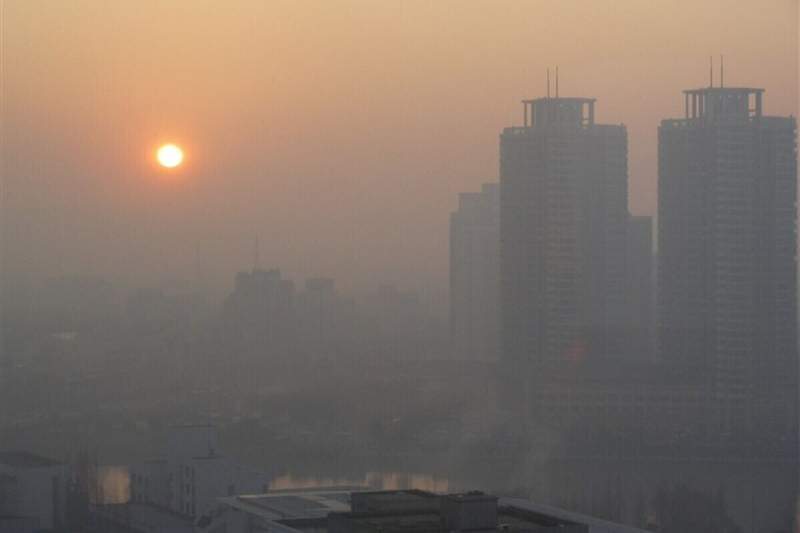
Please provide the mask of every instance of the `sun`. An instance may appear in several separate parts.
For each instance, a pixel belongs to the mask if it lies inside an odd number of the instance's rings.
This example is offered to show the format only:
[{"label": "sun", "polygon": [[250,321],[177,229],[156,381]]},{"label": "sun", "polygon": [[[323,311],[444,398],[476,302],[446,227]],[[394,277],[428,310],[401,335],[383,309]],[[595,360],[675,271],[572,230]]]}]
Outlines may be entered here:
[{"label": "sun", "polygon": [[182,163],[184,156],[182,149],[174,144],[166,144],[159,147],[156,154],[156,157],[160,165],[167,168],[174,168],[178,166]]}]

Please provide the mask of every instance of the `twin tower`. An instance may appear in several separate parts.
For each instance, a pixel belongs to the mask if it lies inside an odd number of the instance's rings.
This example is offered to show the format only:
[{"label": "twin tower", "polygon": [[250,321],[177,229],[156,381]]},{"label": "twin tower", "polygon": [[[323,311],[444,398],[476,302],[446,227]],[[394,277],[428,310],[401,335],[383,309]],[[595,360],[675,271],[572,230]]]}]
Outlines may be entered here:
[{"label": "twin tower", "polygon": [[[649,225],[641,232],[628,212],[627,132],[624,126],[595,123],[595,99],[554,97],[524,101],[524,126],[505,128],[500,137],[500,182],[477,193],[461,194],[459,210],[451,217],[451,321],[453,345],[458,357],[497,358],[510,381],[503,387],[517,402],[529,403],[549,389],[557,398],[561,387],[600,380],[616,370],[617,385],[607,390],[610,398],[618,385],[639,387],[641,375],[625,374],[627,368],[647,366],[647,386],[654,398],[699,398],[708,435],[737,435],[745,440],[785,448],[797,438],[798,371],[797,350],[797,190],[796,119],[763,115],[763,89],[711,87],[684,91],[684,117],[662,121],[659,130],[656,313],[648,317],[647,306],[634,303],[653,289],[649,273],[632,271],[631,236],[643,232],[644,263],[650,255]],[[630,343],[632,329],[639,329],[650,342]],[[656,322],[649,330],[641,324]]]},{"label": "twin tower", "polygon": [[[762,114],[762,89],[711,87],[685,91],[685,117],[662,121],[659,129],[657,334],[657,357],[667,379],[704,388],[727,413],[724,424],[775,434],[797,426],[796,124],[794,117],[769,117]],[[499,238],[499,348],[502,361],[514,367],[529,382],[549,382],[569,377],[578,364],[591,373],[593,368],[609,367],[624,351],[621,341],[631,317],[627,292],[626,244],[629,230],[626,126],[595,123],[594,98],[546,98],[524,101],[524,126],[507,128],[500,135]]]}]

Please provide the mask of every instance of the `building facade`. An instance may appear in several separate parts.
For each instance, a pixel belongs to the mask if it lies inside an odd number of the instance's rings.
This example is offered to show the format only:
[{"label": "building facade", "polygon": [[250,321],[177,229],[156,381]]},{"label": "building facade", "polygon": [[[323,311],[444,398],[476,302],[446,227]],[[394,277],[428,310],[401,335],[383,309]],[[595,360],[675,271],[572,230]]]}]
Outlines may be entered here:
[{"label": "building facade", "polygon": [[627,134],[625,126],[597,124],[594,119],[594,98],[547,98],[524,101],[525,119],[523,127],[506,128],[500,136],[500,173],[501,341],[504,361],[517,368],[521,365],[531,373],[526,378],[546,380],[561,374],[569,375],[577,365],[600,364],[623,353],[625,349],[624,335],[619,334],[626,324],[627,313],[625,272],[628,216],[627,201]]},{"label": "building facade", "polygon": [[215,427],[203,424],[176,426],[170,429],[163,456],[130,466],[130,503],[147,505],[170,510],[176,515],[191,519],[203,513],[218,497],[232,494],[265,491],[270,481],[266,475],[239,464],[231,458],[221,454],[217,444],[217,431]]},{"label": "building facade", "polygon": [[460,193],[458,209],[450,215],[450,333],[452,354],[455,358],[485,361],[496,361],[499,353],[499,248],[500,244],[499,183],[489,183],[482,186],[481,192]]},{"label": "building facade", "polygon": [[312,278],[306,280],[304,290],[297,292],[296,302],[298,355],[309,361],[318,361],[327,359],[338,360],[356,352],[355,333],[356,325],[355,302],[339,293],[332,278]]},{"label": "building facade", "polygon": [[24,451],[0,451],[0,531],[55,531],[66,525],[66,513],[68,485],[72,478],[69,466],[61,462]]},{"label": "building facade", "polygon": [[796,149],[796,125],[794,117],[772,117],[762,114],[763,88],[709,88],[685,91],[685,117],[662,121],[659,130],[659,356],[676,381],[696,382],[713,392],[716,415],[711,422],[715,432],[748,443],[752,452],[796,456],[797,410]]},{"label": "building facade", "polygon": [[264,270],[256,268],[249,272],[239,272],[236,277],[234,290],[227,298],[224,305],[224,311],[229,329],[245,343],[259,346],[277,354],[287,354],[294,339],[294,310],[295,288],[293,282],[282,277],[279,269]]}]

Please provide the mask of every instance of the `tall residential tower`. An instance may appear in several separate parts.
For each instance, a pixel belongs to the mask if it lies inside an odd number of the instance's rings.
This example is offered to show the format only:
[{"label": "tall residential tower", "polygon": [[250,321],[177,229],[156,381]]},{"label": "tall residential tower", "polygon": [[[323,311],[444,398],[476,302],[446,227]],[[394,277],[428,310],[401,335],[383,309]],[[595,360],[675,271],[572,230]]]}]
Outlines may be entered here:
[{"label": "tall residential tower", "polygon": [[595,99],[547,97],[524,101],[524,126],[505,128],[500,137],[501,238],[501,343],[504,359],[512,368],[524,368],[528,378],[547,380],[559,376],[567,377],[588,365],[601,365],[624,352],[626,343],[620,333],[626,326],[627,305],[625,272],[628,216],[627,199],[627,134],[624,125],[605,125],[595,123]]},{"label": "tall residential tower", "polygon": [[708,88],[685,91],[685,118],[662,121],[659,131],[659,283],[660,357],[679,382],[693,380],[714,393],[716,414],[713,433],[743,437],[744,441],[775,452],[796,454],[797,424],[797,400],[796,157],[796,125],[794,117],[772,117],[762,114],[763,88]]}]

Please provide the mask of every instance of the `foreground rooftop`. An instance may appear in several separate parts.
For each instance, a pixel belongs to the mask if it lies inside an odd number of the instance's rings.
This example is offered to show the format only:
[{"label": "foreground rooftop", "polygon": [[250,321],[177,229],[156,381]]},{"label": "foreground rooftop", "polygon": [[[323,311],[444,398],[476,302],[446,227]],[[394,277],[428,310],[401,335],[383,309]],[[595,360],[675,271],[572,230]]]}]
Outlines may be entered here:
[{"label": "foreground rooftop", "polygon": [[417,490],[366,491],[362,489],[338,488],[286,491],[264,494],[231,496],[217,499],[218,507],[198,520],[196,532],[211,532],[223,527],[228,533],[248,533],[252,531],[265,531],[276,533],[490,533],[496,532],[525,533],[556,531],[560,533],[643,533],[639,529],[520,499],[502,498],[476,491],[450,494],[442,494]]}]

